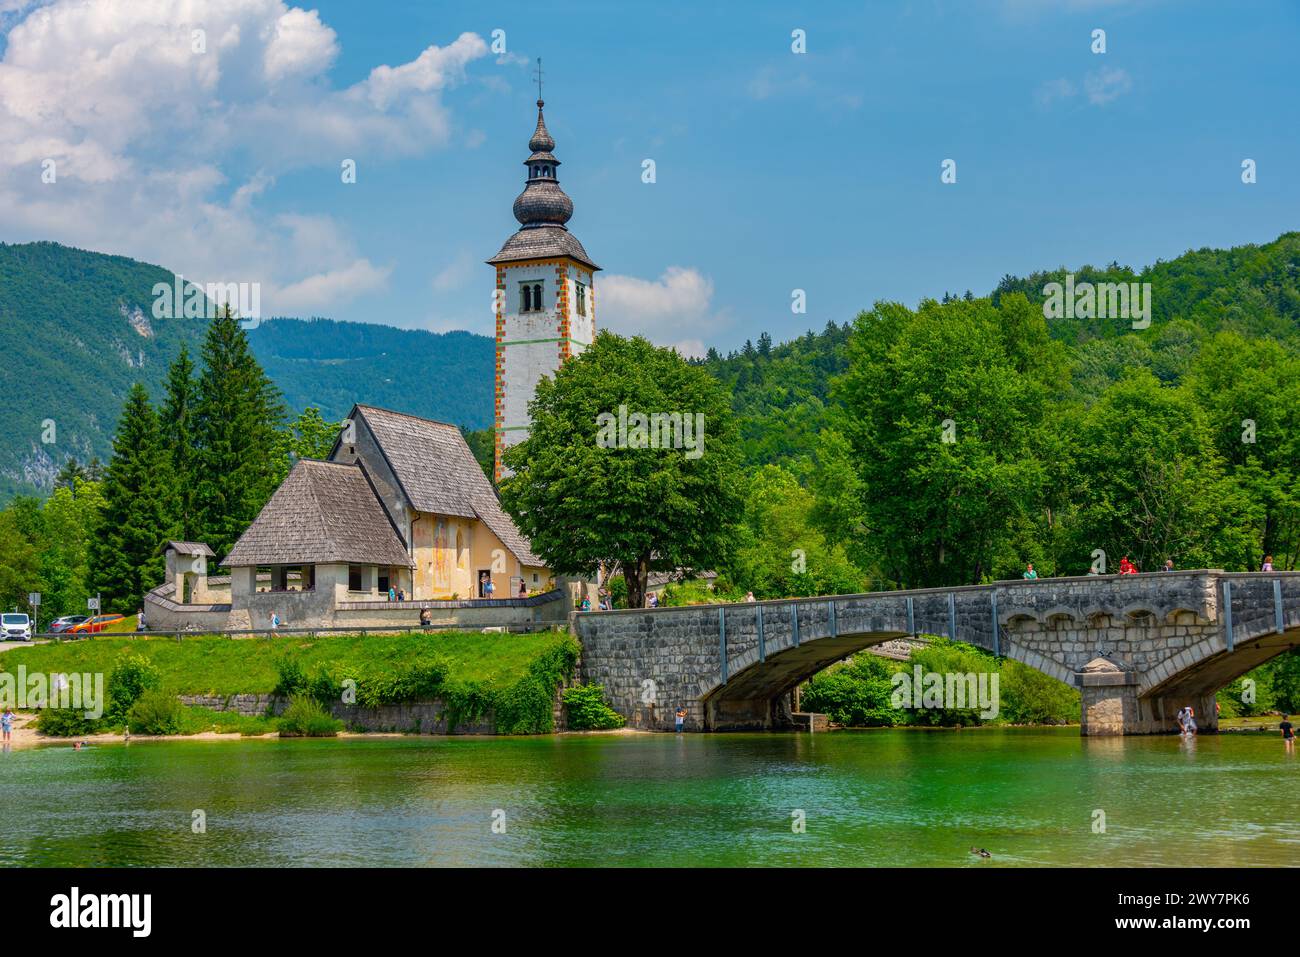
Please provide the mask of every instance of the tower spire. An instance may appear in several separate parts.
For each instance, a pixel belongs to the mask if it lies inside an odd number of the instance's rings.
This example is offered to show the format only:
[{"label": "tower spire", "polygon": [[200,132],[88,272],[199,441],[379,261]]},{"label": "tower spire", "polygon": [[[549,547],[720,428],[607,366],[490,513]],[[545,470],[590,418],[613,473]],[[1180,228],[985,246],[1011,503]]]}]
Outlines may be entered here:
[{"label": "tower spire", "polygon": [[538,105],[540,110],[543,104],[542,89],[543,81],[542,60],[540,56],[537,59],[537,66],[535,71],[535,75],[538,87]]}]

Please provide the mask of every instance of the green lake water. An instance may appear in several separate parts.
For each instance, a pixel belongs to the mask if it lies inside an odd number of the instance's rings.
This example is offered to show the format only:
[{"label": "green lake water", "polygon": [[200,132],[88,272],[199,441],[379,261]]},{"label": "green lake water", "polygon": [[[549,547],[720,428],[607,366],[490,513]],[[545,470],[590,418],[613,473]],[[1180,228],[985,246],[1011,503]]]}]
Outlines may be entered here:
[{"label": "green lake water", "polygon": [[[665,735],[145,742],[87,748],[52,746],[0,753],[0,866],[461,866],[502,865],[737,866],[760,865],[908,866],[1125,865],[1243,866],[1300,864],[1300,825],[1295,818],[1300,766],[1273,734],[1207,735],[1189,743],[1174,737],[1083,739],[1076,729],[931,732],[897,730],[798,735]],[[205,812],[207,833],[192,833],[195,809]],[[1097,811],[1105,813],[1105,833],[1093,833]],[[972,844],[989,849],[991,860],[969,854]],[[795,812],[802,812],[806,831],[794,833]]]}]

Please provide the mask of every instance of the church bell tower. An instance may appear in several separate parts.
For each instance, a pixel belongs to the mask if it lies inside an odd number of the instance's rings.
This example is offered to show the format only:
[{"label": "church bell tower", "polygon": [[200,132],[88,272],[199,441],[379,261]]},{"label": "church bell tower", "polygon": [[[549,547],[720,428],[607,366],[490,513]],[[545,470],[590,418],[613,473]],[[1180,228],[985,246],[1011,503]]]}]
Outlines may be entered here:
[{"label": "church bell tower", "polygon": [[560,162],[553,154],[555,143],[544,122],[539,62],[538,122],[530,140],[526,182],[512,209],[520,227],[488,263],[496,269],[494,307],[496,322],[495,403],[495,476],[499,480],[509,474],[501,459],[506,449],[528,437],[530,422],[528,407],[541,376],[553,374],[565,360],[582,352],[595,338],[594,273],[599,269],[566,225],[573,214],[573,203],[560,187],[556,173]]}]

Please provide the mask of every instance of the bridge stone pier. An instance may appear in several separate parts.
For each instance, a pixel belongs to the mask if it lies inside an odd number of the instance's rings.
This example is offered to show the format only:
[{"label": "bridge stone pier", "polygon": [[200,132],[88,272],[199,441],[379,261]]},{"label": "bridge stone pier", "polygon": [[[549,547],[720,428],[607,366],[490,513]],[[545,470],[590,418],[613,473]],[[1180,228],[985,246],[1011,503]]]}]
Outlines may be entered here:
[{"label": "bridge stone pier", "polygon": [[1248,671],[1300,642],[1300,572],[1246,573],[1200,570],[1136,575],[1071,577],[974,586],[732,604],[577,614],[574,627],[582,645],[582,680],[603,685],[608,699],[633,728],[671,730],[676,708],[688,709],[687,730],[777,729],[790,725],[790,692],[800,683],[831,664],[870,647],[910,636],[946,636],[1021,662],[1080,690],[1083,735],[1147,734],[1175,731],[1178,709],[1191,704],[1201,730],[1217,730],[1214,692]]}]

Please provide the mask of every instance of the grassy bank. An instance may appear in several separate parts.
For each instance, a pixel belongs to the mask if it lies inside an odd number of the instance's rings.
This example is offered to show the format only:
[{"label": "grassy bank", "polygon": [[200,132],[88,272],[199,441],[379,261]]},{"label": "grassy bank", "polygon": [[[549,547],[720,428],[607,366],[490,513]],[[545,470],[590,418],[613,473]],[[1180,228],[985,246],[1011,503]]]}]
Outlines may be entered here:
[{"label": "grassy bank", "polygon": [[171,694],[294,693],[312,695],[327,704],[337,700],[346,683],[353,681],[358,703],[381,704],[435,697],[446,701],[452,723],[467,723],[493,712],[497,730],[503,733],[542,733],[553,730],[552,701],[559,681],[571,674],[579,646],[569,634],[545,633],[531,634],[439,632],[370,636],[343,635],[238,639],[210,636],[187,637],[182,640],[141,636],[130,638],[101,635],[86,639],[12,649],[0,654],[0,671],[15,672],[21,664],[30,673],[84,672],[105,674],[106,681],[128,659],[145,658],[157,676],[160,688]]}]

